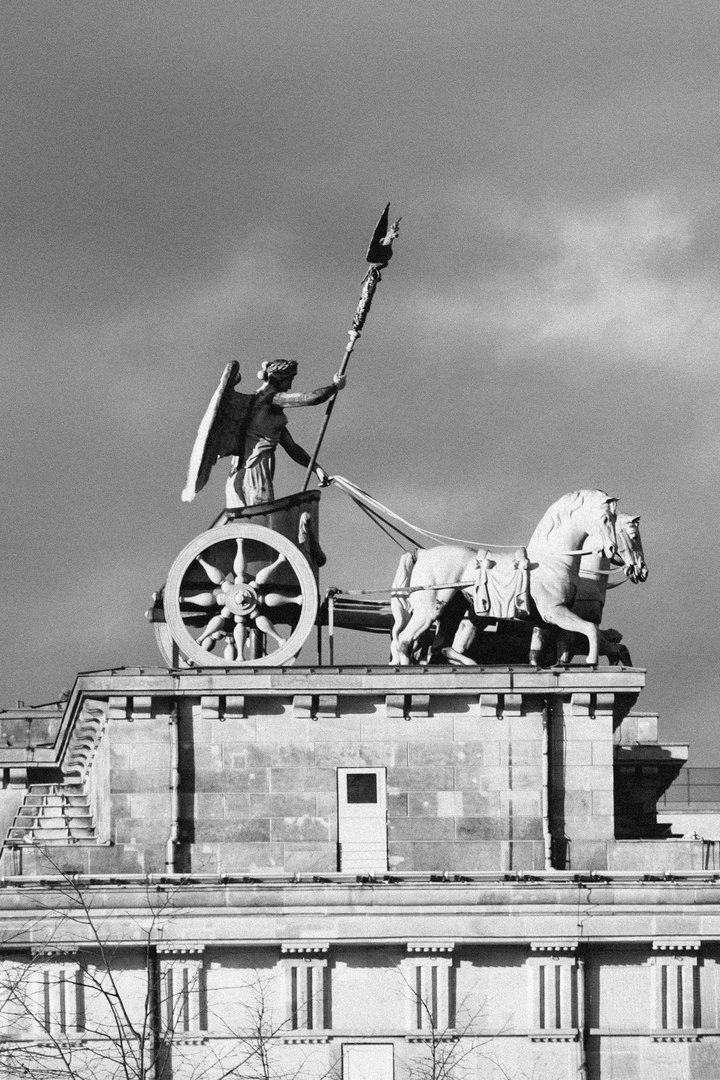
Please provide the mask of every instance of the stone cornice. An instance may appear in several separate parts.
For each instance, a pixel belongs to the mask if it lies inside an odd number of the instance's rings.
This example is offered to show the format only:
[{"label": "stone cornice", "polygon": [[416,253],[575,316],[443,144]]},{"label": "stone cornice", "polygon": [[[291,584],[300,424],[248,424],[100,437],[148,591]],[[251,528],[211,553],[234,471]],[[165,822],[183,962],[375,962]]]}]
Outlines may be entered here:
[{"label": "stone cornice", "polygon": [[[432,696],[468,698],[471,710],[474,703],[478,716],[520,711],[523,697],[539,699],[551,693],[573,702],[573,710],[592,715],[596,709],[612,711],[614,698],[622,716],[630,709],[645,683],[645,670],[636,668],[579,666],[538,670],[530,666],[454,667],[394,667],[368,666],[208,669],[161,669],[127,668],[87,673],[78,676],[65,709],[54,745],[30,750],[0,749],[0,766],[13,764],[62,765],[74,742],[76,729],[82,724],[87,704],[106,701],[108,717],[150,717],[154,702],[162,699],[199,698],[209,718],[222,712],[230,717],[246,715],[248,697],[273,697],[291,699],[295,715],[331,719],[342,710],[342,697],[368,696],[382,702],[390,715],[427,716],[432,710]],[[165,712],[167,704],[154,711]]]},{"label": "stone cornice", "polygon": [[107,702],[111,720],[114,711],[109,698],[127,701],[130,712],[142,715],[135,705],[142,702],[149,711],[153,698],[199,697],[208,700],[222,698],[227,715],[243,715],[246,696],[287,697],[308,702],[307,715],[332,717],[342,696],[376,696],[386,702],[408,702],[396,707],[413,715],[427,715],[431,695],[475,697],[480,716],[494,712],[491,700],[496,694],[498,708],[518,709],[521,696],[541,697],[549,693],[575,699],[577,709],[611,708],[609,695],[622,696],[624,714],[645,685],[645,670],[636,668],[579,666],[537,670],[531,666],[445,667],[394,667],[379,665],[368,666],[208,669],[125,668],[79,674],[65,708],[23,709],[0,711],[0,731],[3,718],[13,731],[51,723],[51,736],[33,745],[20,745],[14,735],[4,747],[0,742],[0,768],[62,765],[89,698]]},{"label": "stone cornice", "polygon": [[79,695],[92,694],[127,694],[192,695],[235,694],[368,693],[523,693],[534,694],[557,693],[569,695],[579,693],[639,693],[645,685],[645,670],[636,668],[576,666],[538,670],[530,666],[454,667],[398,667],[379,666],[306,667],[242,669],[185,669],[179,670],[130,668],[84,674],[78,677],[69,702],[70,712]]},{"label": "stone cornice", "polygon": [[[408,882],[402,885],[320,884],[246,884],[176,880],[151,886],[141,880],[112,885],[95,882],[84,893],[109,945],[143,948],[150,943],[176,954],[199,946],[285,948],[284,955],[309,955],[342,945],[396,945],[409,957],[408,944],[424,950],[505,945],[523,949],[528,956],[563,955],[572,959],[576,944],[579,951],[601,944],[640,949],[647,958],[669,956],[697,957],[706,943],[720,943],[720,881],[696,879],[670,882],[609,881],[594,888],[566,877],[561,881],[459,883],[453,884]],[[42,935],[52,949],[93,946],[93,926],[82,921],[66,881],[50,882],[0,887],[0,909],[10,950],[43,946]],[[676,931],[681,919],[684,931],[681,938]],[[70,926],[73,937],[65,941]]]}]

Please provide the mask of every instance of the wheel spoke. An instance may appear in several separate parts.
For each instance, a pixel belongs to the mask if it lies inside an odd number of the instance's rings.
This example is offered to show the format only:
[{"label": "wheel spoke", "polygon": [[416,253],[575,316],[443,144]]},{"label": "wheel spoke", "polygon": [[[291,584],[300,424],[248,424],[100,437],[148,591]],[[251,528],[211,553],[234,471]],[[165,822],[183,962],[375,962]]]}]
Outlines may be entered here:
[{"label": "wheel spoke", "polygon": [[243,658],[248,634],[247,627],[243,618],[236,615],[235,620],[236,624],[234,630],[234,638],[237,650],[237,658],[242,661]]},{"label": "wheel spoke", "polygon": [[267,616],[261,615],[257,615],[254,620],[257,628],[265,634],[277,642],[278,646],[284,644],[287,639],[287,637],[281,635],[276,629],[274,625]]},{"label": "wheel spoke", "polygon": [[216,642],[223,636],[222,631],[216,631],[204,640],[201,646],[203,650],[208,652],[212,650]]},{"label": "wheel spoke", "polygon": [[207,625],[204,632],[197,638],[197,644],[202,645],[208,639],[209,639],[219,631],[221,632],[226,619],[230,613],[227,608],[223,608],[221,612],[210,620]]},{"label": "wheel spoke", "polygon": [[233,565],[233,570],[236,581],[241,580],[245,580],[246,567],[244,551],[244,542],[242,537],[238,537],[236,543],[237,549]]},{"label": "wheel spoke", "polygon": [[296,596],[289,596],[279,593],[269,593],[262,596],[262,603],[264,607],[278,607],[287,604],[293,604],[302,605],[303,601],[302,593]]},{"label": "wheel spoke", "polygon": [[263,642],[263,635],[258,629],[252,628],[250,635],[250,644],[249,651],[251,660],[258,659],[262,657],[264,653]]},{"label": "wheel spoke", "polygon": [[192,604],[199,607],[208,608],[217,605],[218,601],[214,592],[204,592],[192,594],[182,593],[181,591],[180,598],[182,604]]},{"label": "wheel spoke", "polygon": [[224,660],[225,659],[233,662],[236,658],[236,648],[234,640],[232,636],[225,636],[225,645],[223,653]]},{"label": "wheel spoke", "polygon": [[202,557],[198,556],[196,560],[200,565],[210,580],[216,585],[220,585],[225,576],[221,570],[206,561]]},{"label": "wheel spoke", "polygon": [[283,565],[287,560],[286,555],[280,554],[272,563],[260,569],[255,577],[255,585],[263,585],[269,581],[275,571]]}]

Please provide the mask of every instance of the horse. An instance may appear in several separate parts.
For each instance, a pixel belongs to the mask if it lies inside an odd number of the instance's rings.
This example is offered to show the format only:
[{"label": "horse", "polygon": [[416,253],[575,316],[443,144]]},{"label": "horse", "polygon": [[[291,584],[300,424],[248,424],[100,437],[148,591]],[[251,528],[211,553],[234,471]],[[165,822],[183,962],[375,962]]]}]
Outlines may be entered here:
[{"label": "horse", "polygon": [[[621,561],[609,560],[595,545],[590,554],[582,559],[576,596],[572,606],[573,611],[581,617],[600,625],[608,589],[617,587],[622,581],[609,583],[609,572],[613,566],[622,565],[627,579],[635,584],[647,581],[649,572],[644,557],[639,527],[640,516],[619,512],[616,521],[616,534],[618,542],[617,555]],[[612,662],[614,656],[624,654],[629,657],[626,647],[619,644],[622,636],[616,631],[605,631],[608,641],[604,642],[601,630],[601,652],[605,653]],[[580,651],[572,637],[561,643],[559,663],[569,663],[575,653]],[[595,542],[591,537],[587,546],[592,546]]]},{"label": "horse", "polygon": [[[616,521],[616,532],[618,547],[616,558],[610,561],[599,546],[600,540],[594,537],[587,539],[584,550],[588,553],[582,558],[576,595],[571,609],[583,618],[600,626],[607,589],[616,587],[623,582],[610,584],[609,577],[610,568],[623,566],[626,577],[634,583],[644,582],[648,576],[639,529],[639,517],[619,512]],[[454,621],[450,608],[438,623],[435,638],[431,648],[431,655],[440,656],[454,664],[472,665],[475,661],[467,654],[477,637],[478,630],[482,625],[482,618],[472,615],[465,604],[454,612]],[[622,634],[615,630],[599,630],[599,655],[605,655],[611,664],[620,663],[631,666],[630,655],[625,645],[621,644]],[[559,664],[569,664],[574,654],[582,651],[576,633],[563,637],[557,650]],[[534,643],[537,651],[545,651],[547,635],[542,627],[538,629],[539,640]],[[445,644],[453,625],[456,629],[451,647]]]},{"label": "horse", "polygon": [[[597,537],[607,559],[613,559],[618,549],[615,527],[617,500],[598,489],[582,489],[563,496],[548,509],[536,528],[527,547],[530,589],[535,627],[529,661],[537,666],[541,647],[540,624],[555,625],[566,631],[582,633],[588,640],[588,664],[598,663],[598,625],[575,614],[571,607],[577,591],[582,548],[590,536]],[[408,666],[420,639],[437,619],[442,623],[442,614],[456,593],[473,585],[478,575],[477,553],[465,547],[450,544],[403,555],[393,582],[391,604],[394,616],[390,664]]]}]

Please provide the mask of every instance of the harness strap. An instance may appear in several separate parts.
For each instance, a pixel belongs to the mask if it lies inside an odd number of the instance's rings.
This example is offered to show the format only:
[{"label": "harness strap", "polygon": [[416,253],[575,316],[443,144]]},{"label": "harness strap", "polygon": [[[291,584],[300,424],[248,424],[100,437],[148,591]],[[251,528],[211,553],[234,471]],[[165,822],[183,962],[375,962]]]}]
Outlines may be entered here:
[{"label": "harness strap", "polygon": [[[501,550],[515,550],[522,546],[516,543],[504,545],[473,541],[472,542],[423,529],[413,524],[385,506],[373,497],[342,476],[337,475],[330,478],[332,483],[336,485],[359,504],[363,503],[377,515],[393,518],[404,526],[421,535],[440,542],[447,541],[476,550],[480,548],[491,548]],[[579,555],[580,556],[602,553],[602,549],[594,550],[577,549],[568,551],[552,553],[558,557]],[[406,535],[397,529],[400,535]]]}]

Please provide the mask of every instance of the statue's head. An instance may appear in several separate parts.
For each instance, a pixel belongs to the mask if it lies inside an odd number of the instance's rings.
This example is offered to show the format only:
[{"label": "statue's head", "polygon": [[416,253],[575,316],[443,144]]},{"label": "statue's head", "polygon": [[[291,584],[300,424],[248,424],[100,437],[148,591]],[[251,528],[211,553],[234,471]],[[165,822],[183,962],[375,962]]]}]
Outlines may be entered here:
[{"label": "statue's head", "polygon": [[296,361],[292,360],[276,359],[277,360],[264,361],[258,374],[258,378],[271,383],[277,386],[281,384],[289,385],[295,377],[298,366]]}]

